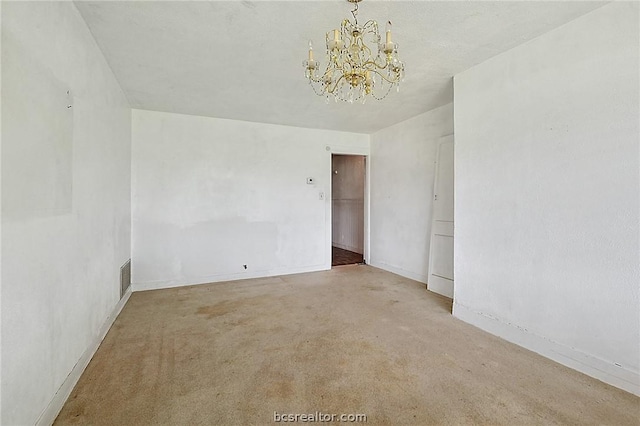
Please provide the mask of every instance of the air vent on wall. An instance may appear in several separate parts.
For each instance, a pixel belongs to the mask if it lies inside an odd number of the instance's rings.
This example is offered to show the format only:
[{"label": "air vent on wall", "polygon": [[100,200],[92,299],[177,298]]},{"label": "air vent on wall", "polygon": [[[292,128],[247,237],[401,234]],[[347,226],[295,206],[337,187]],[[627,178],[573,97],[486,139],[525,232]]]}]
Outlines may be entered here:
[{"label": "air vent on wall", "polygon": [[120,268],[120,297],[121,299],[131,284],[131,258]]}]

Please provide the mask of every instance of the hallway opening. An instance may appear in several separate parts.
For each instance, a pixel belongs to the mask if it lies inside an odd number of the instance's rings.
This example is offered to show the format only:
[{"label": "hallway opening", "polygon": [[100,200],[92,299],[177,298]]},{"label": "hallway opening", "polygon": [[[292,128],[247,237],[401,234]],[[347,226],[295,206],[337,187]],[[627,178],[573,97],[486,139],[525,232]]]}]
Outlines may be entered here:
[{"label": "hallway opening", "polygon": [[359,155],[341,155],[333,154],[332,159],[332,200],[332,266],[335,266],[364,263],[364,229],[365,225],[364,218],[366,167],[366,157]]}]

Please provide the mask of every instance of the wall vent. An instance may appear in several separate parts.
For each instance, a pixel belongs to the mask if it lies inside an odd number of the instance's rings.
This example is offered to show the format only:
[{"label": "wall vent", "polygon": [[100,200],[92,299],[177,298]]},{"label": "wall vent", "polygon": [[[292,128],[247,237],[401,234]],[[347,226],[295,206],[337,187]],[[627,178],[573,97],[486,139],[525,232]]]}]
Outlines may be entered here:
[{"label": "wall vent", "polygon": [[120,297],[121,299],[131,284],[131,258],[120,268]]}]

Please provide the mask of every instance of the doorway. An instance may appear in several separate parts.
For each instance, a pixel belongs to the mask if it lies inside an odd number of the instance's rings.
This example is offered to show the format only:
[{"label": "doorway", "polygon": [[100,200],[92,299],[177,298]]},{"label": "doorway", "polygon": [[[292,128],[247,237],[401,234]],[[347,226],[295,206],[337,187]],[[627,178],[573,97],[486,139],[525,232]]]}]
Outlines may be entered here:
[{"label": "doorway", "polygon": [[336,266],[358,264],[364,263],[365,203],[366,157],[359,155],[351,155],[333,154],[331,160],[331,180],[332,240],[332,267]]}]

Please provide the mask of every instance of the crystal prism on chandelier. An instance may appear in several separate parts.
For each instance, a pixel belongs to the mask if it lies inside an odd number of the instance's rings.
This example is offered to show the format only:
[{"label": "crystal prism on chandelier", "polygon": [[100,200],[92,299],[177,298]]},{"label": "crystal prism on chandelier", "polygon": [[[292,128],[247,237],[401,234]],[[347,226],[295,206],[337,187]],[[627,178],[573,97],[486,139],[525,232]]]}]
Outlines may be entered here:
[{"label": "crystal prism on chandelier", "polygon": [[[346,0],[355,5],[355,9],[351,12],[355,22],[344,19],[339,30],[335,29],[326,34],[326,42],[327,64],[323,72],[320,71],[321,65],[314,57],[313,44],[309,41],[309,53],[308,60],[304,61],[305,75],[317,96],[326,96],[327,102],[331,98],[351,103],[361,101],[363,104],[369,95],[378,100],[385,98],[394,86],[399,91],[399,85],[404,77],[404,63],[398,59],[397,44],[392,42],[391,21],[387,23],[384,43],[379,33],[377,21],[371,20],[360,26],[357,17],[359,0]],[[374,45],[374,51],[366,44]]]}]

